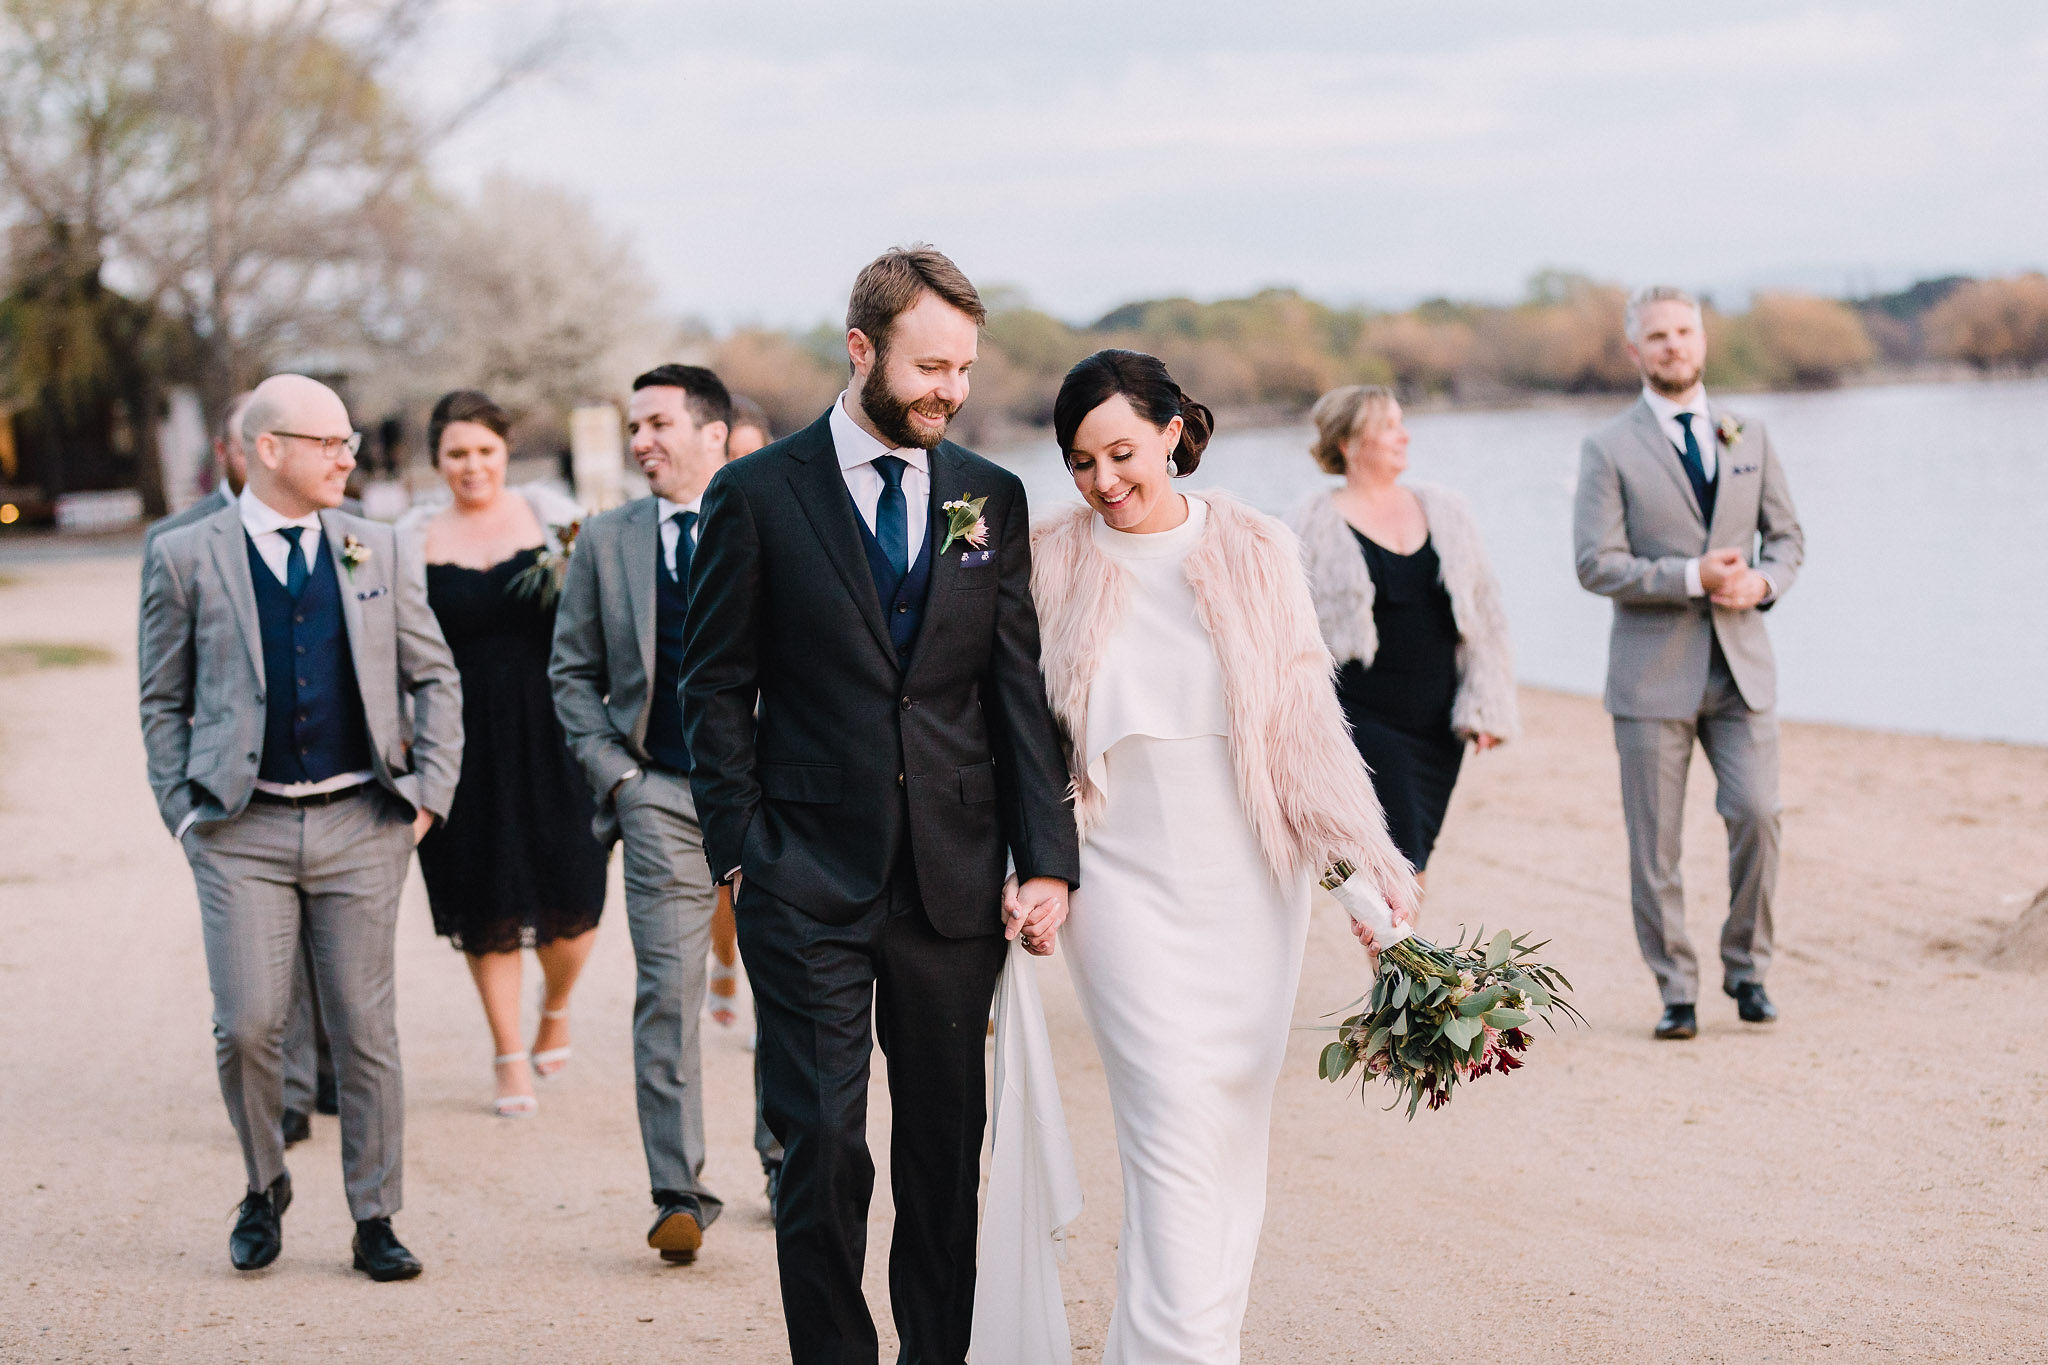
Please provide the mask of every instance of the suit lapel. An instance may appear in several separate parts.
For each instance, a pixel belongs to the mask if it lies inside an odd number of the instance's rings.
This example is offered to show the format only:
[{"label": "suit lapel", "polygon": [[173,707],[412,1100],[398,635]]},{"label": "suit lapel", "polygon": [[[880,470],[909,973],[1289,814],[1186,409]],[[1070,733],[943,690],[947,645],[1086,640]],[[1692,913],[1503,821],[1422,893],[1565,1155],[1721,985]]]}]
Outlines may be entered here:
[{"label": "suit lapel", "polygon": [[1679,492],[1683,506],[1688,509],[1704,533],[1707,529],[1704,513],[1680,459],[1647,400],[1639,398],[1633,414],[1638,433],[1642,439],[1646,454],[1668,478]]},{"label": "suit lapel", "polygon": [[896,657],[860,538],[855,512],[837,461],[836,449],[830,437],[829,413],[792,440],[789,452],[793,465],[788,474],[791,489],[840,580],[880,646],[892,662]]},{"label": "suit lapel", "polygon": [[262,654],[260,624],[249,562],[248,543],[237,507],[231,504],[211,516],[211,549],[217,571],[222,579],[260,687],[267,686]]},{"label": "suit lapel", "polygon": [[1720,540],[1723,520],[1732,514],[1729,509],[1731,490],[1735,482],[1727,477],[1731,458],[1730,448],[1718,439],[1722,414],[1710,401],[1708,416],[1710,439],[1715,442],[1716,465],[1715,474],[1715,511],[1709,537],[1709,546],[1725,543]]},{"label": "suit lapel", "polygon": [[654,662],[656,627],[656,584],[657,558],[660,553],[659,503],[651,494],[635,505],[623,528],[619,542],[626,593],[643,669],[651,697],[655,666]]},{"label": "suit lapel", "polygon": [[[364,680],[376,678],[377,674],[366,656],[361,604],[357,597],[356,576],[349,569],[343,555],[346,534],[338,523],[339,513],[323,510],[318,515],[327,549],[336,578],[351,655],[360,691],[368,691]],[[365,561],[365,568],[375,568],[374,560]]]},{"label": "suit lapel", "polygon": [[965,462],[950,443],[943,443],[933,451],[930,463],[930,497],[927,525],[929,551],[933,554],[924,615],[917,638],[912,667],[922,654],[925,641],[942,628],[939,619],[951,599],[949,591],[953,586],[960,568],[961,551],[956,548],[941,552],[939,548],[946,538],[946,515],[942,510],[944,503],[967,496]]}]

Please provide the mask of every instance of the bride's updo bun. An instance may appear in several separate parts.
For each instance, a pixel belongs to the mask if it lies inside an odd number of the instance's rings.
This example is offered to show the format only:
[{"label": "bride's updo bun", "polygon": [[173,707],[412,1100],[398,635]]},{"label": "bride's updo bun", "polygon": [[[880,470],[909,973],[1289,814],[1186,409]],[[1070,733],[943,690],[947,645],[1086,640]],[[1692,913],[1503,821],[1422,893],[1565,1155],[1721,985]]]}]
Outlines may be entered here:
[{"label": "bride's updo bun", "polygon": [[1156,356],[1126,349],[1104,349],[1079,362],[1065,376],[1054,405],[1054,431],[1064,460],[1083,420],[1101,404],[1118,395],[1125,397],[1136,413],[1161,431],[1179,416],[1184,427],[1171,457],[1180,476],[1194,472],[1215,428],[1212,410],[1184,393]]}]

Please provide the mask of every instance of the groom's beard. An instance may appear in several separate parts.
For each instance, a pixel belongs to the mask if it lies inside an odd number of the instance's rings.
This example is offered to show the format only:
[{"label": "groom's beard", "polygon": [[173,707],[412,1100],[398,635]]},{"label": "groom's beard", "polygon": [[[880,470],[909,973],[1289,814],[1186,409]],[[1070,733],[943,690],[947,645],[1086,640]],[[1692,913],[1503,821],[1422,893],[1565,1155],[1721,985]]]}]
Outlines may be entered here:
[{"label": "groom's beard", "polygon": [[[879,431],[892,446],[898,448],[917,447],[930,450],[942,441],[951,418],[958,410],[958,406],[934,395],[912,402],[905,402],[891,390],[885,377],[880,355],[862,387],[860,401],[863,409]],[[938,420],[940,424],[936,431],[921,431],[909,421],[911,411]]]},{"label": "groom's beard", "polygon": [[1668,370],[1662,373],[1646,372],[1646,377],[1651,388],[1662,396],[1676,400],[1684,398],[1699,384],[1703,376],[1703,366],[1695,366],[1685,371]]}]

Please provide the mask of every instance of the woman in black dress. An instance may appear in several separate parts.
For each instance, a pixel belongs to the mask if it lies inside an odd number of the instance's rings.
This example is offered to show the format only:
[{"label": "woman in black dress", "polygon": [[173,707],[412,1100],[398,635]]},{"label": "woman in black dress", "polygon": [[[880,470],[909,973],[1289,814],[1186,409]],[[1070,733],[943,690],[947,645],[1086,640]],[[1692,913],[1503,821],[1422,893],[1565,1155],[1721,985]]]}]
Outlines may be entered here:
[{"label": "woman in black dress", "polygon": [[1319,433],[1312,451],[1322,469],[1346,477],[1344,486],[1319,495],[1294,516],[1325,637],[1340,665],[1336,686],[1358,748],[1370,770],[1395,843],[1420,873],[1426,868],[1460,770],[1466,742],[1485,752],[1519,730],[1512,657],[1499,591],[1464,501],[1442,487],[1397,482],[1407,467],[1408,438],[1399,404],[1386,389],[1352,385],[1323,396],[1312,412]]},{"label": "woman in black dress", "polygon": [[[423,541],[429,599],[461,673],[466,739],[460,781],[447,821],[423,839],[418,850],[436,931],[465,953],[493,1035],[498,1115],[517,1118],[536,1112],[533,1074],[551,1074],[567,1064],[570,993],[591,950],[605,895],[607,852],[591,833],[593,803],[556,719],[547,673],[554,619],[552,594],[534,594],[520,577],[554,544],[552,527],[575,520],[575,507],[540,490],[506,489],[508,415],[482,393],[460,391],[443,396],[433,412],[429,435],[437,469],[454,494],[450,505],[414,523]],[[520,1045],[521,948],[535,950],[546,986],[532,1051]]]}]

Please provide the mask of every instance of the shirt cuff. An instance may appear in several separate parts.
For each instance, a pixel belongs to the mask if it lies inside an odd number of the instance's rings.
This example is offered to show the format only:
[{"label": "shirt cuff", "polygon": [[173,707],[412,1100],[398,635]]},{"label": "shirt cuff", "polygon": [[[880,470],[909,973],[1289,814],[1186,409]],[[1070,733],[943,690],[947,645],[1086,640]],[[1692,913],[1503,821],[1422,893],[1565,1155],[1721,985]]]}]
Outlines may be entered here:
[{"label": "shirt cuff", "polygon": [[1687,596],[1695,598],[1705,596],[1706,592],[1701,579],[1701,561],[1697,557],[1687,561],[1685,568],[1685,583]]},{"label": "shirt cuff", "polygon": [[199,812],[195,809],[187,813],[182,819],[174,832],[174,840],[182,840],[182,836],[198,819]]},{"label": "shirt cuff", "polygon": [[1768,573],[1758,570],[1759,576],[1763,578],[1768,586],[1767,592],[1759,602],[1760,606],[1774,602],[1778,594],[1778,586]]}]

